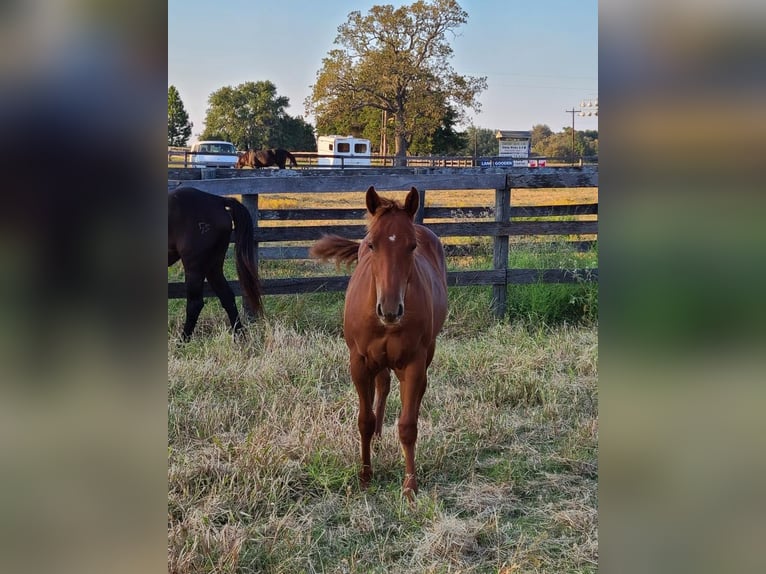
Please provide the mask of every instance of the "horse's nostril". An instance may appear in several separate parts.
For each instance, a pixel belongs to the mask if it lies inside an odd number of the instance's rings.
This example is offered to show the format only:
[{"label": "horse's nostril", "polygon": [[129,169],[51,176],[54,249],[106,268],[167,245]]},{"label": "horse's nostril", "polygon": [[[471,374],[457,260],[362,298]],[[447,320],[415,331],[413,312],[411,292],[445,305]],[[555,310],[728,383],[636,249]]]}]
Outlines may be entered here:
[{"label": "horse's nostril", "polygon": [[404,309],[403,304],[400,303],[398,307],[398,315],[396,316],[400,317],[403,315],[404,311]]},{"label": "horse's nostril", "polygon": [[378,303],[376,308],[376,312],[379,317],[383,317],[384,313],[383,314],[382,305],[379,303]]}]

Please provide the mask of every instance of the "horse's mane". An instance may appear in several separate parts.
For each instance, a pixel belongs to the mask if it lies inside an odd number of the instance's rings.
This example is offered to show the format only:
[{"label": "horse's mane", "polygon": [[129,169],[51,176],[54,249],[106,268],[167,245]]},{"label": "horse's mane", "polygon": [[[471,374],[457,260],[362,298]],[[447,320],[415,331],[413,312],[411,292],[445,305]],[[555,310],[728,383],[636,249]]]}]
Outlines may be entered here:
[{"label": "horse's mane", "polygon": [[398,201],[394,199],[378,196],[378,205],[374,214],[370,214],[368,210],[366,213],[367,225],[368,229],[383,215],[393,210],[405,210],[404,206]]}]

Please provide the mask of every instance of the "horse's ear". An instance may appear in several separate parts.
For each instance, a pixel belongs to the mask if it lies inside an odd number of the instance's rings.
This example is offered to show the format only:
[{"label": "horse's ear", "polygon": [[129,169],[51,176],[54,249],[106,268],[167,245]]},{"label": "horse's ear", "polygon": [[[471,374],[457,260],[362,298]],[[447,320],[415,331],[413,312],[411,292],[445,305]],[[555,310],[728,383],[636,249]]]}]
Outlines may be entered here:
[{"label": "horse's ear", "polygon": [[368,210],[371,215],[374,215],[377,209],[380,205],[380,199],[374,187],[375,186],[370,186],[367,191],[366,196],[366,205]]},{"label": "horse's ear", "polygon": [[408,194],[406,198],[404,207],[406,212],[412,217],[414,217],[418,210],[419,206],[419,194],[417,189],[413,186]]}]

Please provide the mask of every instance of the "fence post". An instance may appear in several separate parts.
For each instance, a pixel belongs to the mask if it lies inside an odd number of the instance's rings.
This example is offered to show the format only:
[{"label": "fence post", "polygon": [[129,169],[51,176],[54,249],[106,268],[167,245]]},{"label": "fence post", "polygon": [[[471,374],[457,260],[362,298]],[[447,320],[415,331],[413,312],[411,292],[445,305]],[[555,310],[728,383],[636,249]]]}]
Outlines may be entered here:
[{"label": "fence post", "polygon": [[422,189],[419,194],[419,205],[414,219],[417,224],[423,225],[424,221],[425,200],[426,190]]},{"label": "fence post", "polygon": [[[253,224],[254,232],[256,232],[259,224],[259,210],[258,206],[259,196],[258,194],[242,194],[242,203],[248,210],[251,216]],[[255,315],[243,296],[242,298],[243,315],[250,321],[254,319]],[[257,270],[259,267],[259,243],[252,238],[251,239],[254,244],[254,263]]]},{"label": "fence post", "polygon": [[[496,235],[493,241],[493,270],[504,270],[502,284],[493,284],[492,310],[497,319],[501,320],[505,316],[507,299],[507,273],[509,253],[509,237],[506,235]],[[505,186],[501,189],[496,189],[495,202],[495,222],[505,222],[509,220],[510,212],[510,191],[508,178],[507,176]]]}]

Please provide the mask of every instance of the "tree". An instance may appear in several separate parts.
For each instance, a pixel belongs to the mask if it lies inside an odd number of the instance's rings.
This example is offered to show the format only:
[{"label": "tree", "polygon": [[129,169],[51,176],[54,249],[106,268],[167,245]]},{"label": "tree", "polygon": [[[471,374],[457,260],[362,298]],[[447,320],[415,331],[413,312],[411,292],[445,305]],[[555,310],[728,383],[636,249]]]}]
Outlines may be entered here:
[{"label": "tree", "polygon": [[532,131],[532,152],[537,155],[569,161],[573,161],[580,157],[598,156],[598,130],[575,131],[574,159],[572,155],[572,127],[564,127],[561,132],[553,133],[547,125],[535,125]]},{"label": "tree", "polygon": [[460,150],[459,155],[474,156],[474,152],[477,157],[486,157],[497,156],[499,150],[498,141],[495,135],[497,130],[483,128],[471,126],[465,131],[466,145]]},{"label": "tree", "polygon": [[[388,156],[390,150],[379,150],[383,123],[383,113],[379,110],[372,108],[364,108],[357,110],[348,110],[344,113],[332,117],[327,116],[317,117],[317,131],[321,134],[329,134],[350,135],[370,139],[373,148]],[[388,118],[387,123],[389,127],[387,131],[390,136],[393,132],[390,128],[393,118]]]},{"label": "tree", "polygon": [[585,130],[580,132],[583,143],[583,155],[587,157],[590,156],[598,156],[598,130]]},{"label": "tree", "polygon": [[186,146],[191,135],[193,125],[190,121],[178,91],[176,87],[172,85],[168,88],[168,146]]},{"label": "tree", "polygon": [[553,134],[551,128],[546,124],[538,124],[533,126],[531,132],[531,136],[530,147],[532,152],[537,152],[536,147],[539,145],[545,145],[541,143],[543,142]]},{"label": "tree", "polygon": [[436,155],[457,155],[467,146],[468,142],[467,135],[463,132],[457,132],[455,129],[458,113],[449,106],[442,120],[442,124],[438,126],[431,136],[426,142],[427,146],[427,151]]},{"label": "tree", "polygon": [[272,147],[289,147],[282,139],[283,120],[288,118],[284,108],[289,107],[289,98],[282,96],[278,96],[276,87],[270,80],[269,81],[246,82],[235,87],[226,86],[212,93],[209,97],[209,106],[206,113],[205,129],[200,138],[205,139],[219,138],[234,143],[238,149],[256,149]]},{"label": "tree", "polygon": [[276,132],[276,139],[278,143],[269,144],[269,147],[283,147],[290,150],[311,151],[317,150],[313,127],[301,117],[293,118],[286,114],[279,120]]},{"label": "tree", "polygon": [[365,16],[359,11],[350,12],[347,22],[339,27],[335,42],[340,48],[331,50],[323,61],[311,94],[305,101],[307,111],[315,113],[318,126],[336,123],[350,112],[373,109],[377,118],[384,110],[393,120],[395,154],[402,159],[406,155],[408,143],[431,136],[442,124],[450,105],[455,110],[457,122],[463,119],[463,108],[480,109],[477,97],[487,86],[485,77],[459,76],[448,63],[453,51],[446,37],[467,21],[468,15],[455,0],[419,0],[411,5],[394,9],[392,5],[373,6]]}]

